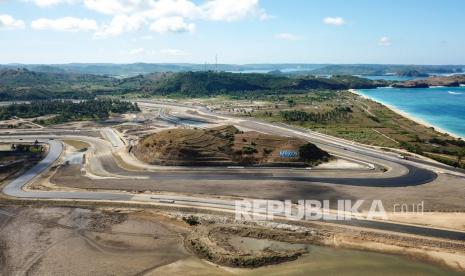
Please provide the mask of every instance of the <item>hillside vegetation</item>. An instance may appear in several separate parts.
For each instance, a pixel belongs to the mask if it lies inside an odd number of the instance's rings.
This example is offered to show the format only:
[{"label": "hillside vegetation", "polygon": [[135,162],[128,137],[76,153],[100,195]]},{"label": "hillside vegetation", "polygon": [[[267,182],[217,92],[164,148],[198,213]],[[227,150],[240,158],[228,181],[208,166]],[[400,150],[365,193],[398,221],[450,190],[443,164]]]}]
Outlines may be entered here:
[{"label": "hillside vegetation", "polygon": [[226,95],[238,97],[254,95],[277,94],[275,95],[301,93],[316,89],[340,90],[354,88],[371,88],[388,85],[386,81],[376,81],[350,76],[334,76],[330,78],[309,76],[301,77],[291,77],[269,74],[244,74],[208,71],[200,72],[160,73],[141,75],[123,79],[118,79],[106,76],[47,72],[36,72],[25,69],[5,69],[0,71],[0,101],[13,100],[66,99],[89,99],[99,95],[141,94],[145,96],[161,96],[203,97],[215,95]]},{"label": "hillside vegetation", "polygon": [[[374,88],[378,86],[386,85],[388,83],[381,81],[374,81],[351,76],[335,76],[328,78],[314,77],[310,76],[299,78],[294,78],[283,76],[267,74],[244,74],[220,72],[187,72],[167,75],[167,76],[156,81],[142,83],[139,89],[146,93],[160,95],[171,95],[175,94],[185,96],[193,97],[219,95],[238,95],[242,93],[259,93],[268,94],[272,93],[285,94],[300,92],[307,90],[318,89],[325,89],[336,90],[356,88]],[[130,80],[126,80],[126,84],[130,83]],[[150,74],[145,79],[150,78]],[[137,82],[140,83],[140,77]]]},{"label": "hillside vegetation", "polygon": [[51,99],[61,98],[74,99],[86,99],[95,97],[95,94],[100,94],[110,90],[114,92],[115,79],[109,77],[85,74],[53,73],[36,72],[25,69],[7,70],[0,70],[0,101],[13,100],[28,100]]},{"label": "hillside vegetation", "polygon": [[[2,69],[0,73],[0,101],[17,100],[72,99],[91,99],[103,95],[121,95],[130,94],[144,97],[159,96],[194,97],[206,97],[222,95],[237,98],[255,98],[266,95],[278,95],[301,94],[316,90],[332,90],[365,89],[391,85],[397,87],[427,87],[433,85],[458,86],[465,83],[464,75],[458,75],[450,77],[433,77],[426,79],[401,82],[378,80],[373,80],[347,75],[334,75],[330,77],[318,77],[309,75],[301,76],[291,76],[283,74],[236,73],[205,71],[172,73],[172,72],[141,75],[120,79],[107,76],[56,72],[36,72],[25,69]],[[422,75],[419,71],[402,71],[401,74]]]},{"label": "hillside vegetation", "polygon": [[64,101],[35,101],[28,104],[14,104],[0,107],[0,120],[7,120],[14,117],[27,118],[32,118],[47,115],[56,115],[45,121],[39,121],[39,123],[46,124],[53,124],[71,121],[90,120],[103,120],[108,118],[112,114],[141,111],[138,106],[129,102],[109,99],[101,99],[99,100],[88,100],[80,102]]},{"label": "hillside vegetation", "polygon": [[[366,144],[389,148],[401,148],[410,152],[424,155],[453,166],[465,167],[465,141],[437,131],[433,128],[422,125],[410,120],[382,105],[366,98],[347,92],[336,93],[329,91],[318,91],[313,93],[294,95],[286,95],[275,98],[261,98],[254,104],[247,100],[247,108],[252,109],[252,112],[237,112],[229,106],[223,109],[233,114],[243,116],[250,116],[276,123],[284,123],[310,129],[337,137]],[[245,101],[235,101],[234,106],[241,106]]]}]

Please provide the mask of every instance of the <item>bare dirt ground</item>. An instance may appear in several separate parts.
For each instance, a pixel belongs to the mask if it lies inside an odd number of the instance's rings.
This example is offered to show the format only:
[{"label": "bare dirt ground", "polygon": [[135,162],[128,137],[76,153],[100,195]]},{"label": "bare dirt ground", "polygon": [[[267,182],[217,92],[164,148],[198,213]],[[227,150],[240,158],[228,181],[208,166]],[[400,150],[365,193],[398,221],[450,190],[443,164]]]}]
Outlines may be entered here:
[{"label": "bare dirt ground", "polygon": [[[242,132],[232,125],[204,129],[192,128],[179,128],[162,131],[144,138],[133,148],[132,153],[140,160],[150,164],[163,165],[193,165],[197,166],[206,165],[250,164],[263,165],[304,166],[308,165],[305,161],[318,164],[322,161],[327,161],[329,154],[315,147],[312,153],[304,158],[298,156],[299,148],[307,143],[302,140],[293,138],[264,134],[256,132]],[[295,153],[296,156],[284,157],[280,155],[283,150]]]},{"label": "bare dirt ground", "polygon": [[[379,231],[372,232],[354,228],[314,223],[304,223],[300,225],[292,225],[275,222],[236,222],[232,216],[218,214],[194,213],[201,225],[191,226],[181,220],[191,214],[191,212],[112,208],[27,207],[0,205],[0,275],[216,275],[257,275],[261,273],[298,275],[305,272],[318,271],[317,275],[325,275],[317,263],[323,262],[331,272],[340,269],[340,257],[356,261],[351,269],[355,271],[362,271],[368,268],[386,272],[392,269],[391,265],[397,266],[395,271],[434,272],[425,275],[440,275],[446,271],[428,264],[388,255],[374,255],[360,251],[342,251],[337,248],[353,248],[378,251],[408,256],[418,260],[427,260],[437,264],[452,267],[458,270],[463,269],[465,264],[465,243],[453,242],[386,233]],[[279,264],[252,269],[239,269],[235,267],[258,267],[266,264]],[[307,251],[309,245],[324,245],[330,247],[312,247]],[[225,267],[220,264],[226,264],[234,267]],[[213,258],[209,258],[208,252],[212,253]],[[355,253],[356,259],[350,259]]]},{"label": "bare dirt ground", "polygon": [[180,260],[190,255],[184,248],[182,235],[186,233],[186,225],[159,215],[148,216],[142,212],[132,212],[128,213],[100,210],[61,208],[18,208],[11,212],[15,215],[10,220],[0,231],[0,244],[3,248],[0,258],[3,270],[9,275],[15,274],[24,275],[133,275]]},{"label": "bare dirt ground", "polygon": [[90,145],[87,143],[81,141],[75,140],[63,140],[63,142],[70,146],[71,146],[76,150],[81,151],[79,150],[84,150],[90,148]]},{"label": "bare dirt ground", "polygon": [[389,213],[388,216],[390,220],[395,222],[415,224],[427,226],[431,227],[435,227],[465,231],[465,214],[460,212],[431,212],[417,213],[408,212],[404,213]]}]

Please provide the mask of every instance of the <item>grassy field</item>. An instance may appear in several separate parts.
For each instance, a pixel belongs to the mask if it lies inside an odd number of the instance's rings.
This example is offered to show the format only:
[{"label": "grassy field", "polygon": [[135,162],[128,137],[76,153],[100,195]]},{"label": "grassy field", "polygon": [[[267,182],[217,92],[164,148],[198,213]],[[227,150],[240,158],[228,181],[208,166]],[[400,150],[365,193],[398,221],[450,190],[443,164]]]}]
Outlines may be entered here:
[{"label": "grassy field", "polygon": [[[307,94],[263,97],[258,99],[237,101],[223,98],[209,100],[205,103],[211,105],[214,109],[239,116],[253,117],[272,122],[276,122],[299,126],[334,136],[370,145],[393,148],[401,148],[411,152],[424,155],[442,162],[455,166],[457,165],[457,157],[460,153],[465,151],[465,142],[448,135],[436,131],[432,128],[419,124],[396,113],[378,103],[346,91],[335,92],[331,91],[314,91]],[[327,114],[342,108],[350,110],[342,117],[323,116],[322,120],[287,120],[282,112],[303,112],[310,115]],[[461,161],[460,165],[465,167],[465,162]]]}]

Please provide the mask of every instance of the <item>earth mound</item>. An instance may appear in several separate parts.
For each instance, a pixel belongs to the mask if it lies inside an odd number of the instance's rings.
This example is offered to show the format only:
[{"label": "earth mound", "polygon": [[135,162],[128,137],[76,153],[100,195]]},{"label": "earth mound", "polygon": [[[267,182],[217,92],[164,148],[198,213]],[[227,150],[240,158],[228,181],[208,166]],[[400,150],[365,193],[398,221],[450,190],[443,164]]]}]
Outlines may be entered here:
[{"label": "earth mound", "polygon": [[278,166],[306,166],[318,164],[329,159],[329,154],[312,144],[300,139],[271,135],[255,132],[240,132],[235,126],[224,126],[206,129],[188,128],[181,128],[166,130],[147,136],[139,141],[132,151],[137,158],[147,163],[161,165],[210,166],[233,165],[255,165]]}]

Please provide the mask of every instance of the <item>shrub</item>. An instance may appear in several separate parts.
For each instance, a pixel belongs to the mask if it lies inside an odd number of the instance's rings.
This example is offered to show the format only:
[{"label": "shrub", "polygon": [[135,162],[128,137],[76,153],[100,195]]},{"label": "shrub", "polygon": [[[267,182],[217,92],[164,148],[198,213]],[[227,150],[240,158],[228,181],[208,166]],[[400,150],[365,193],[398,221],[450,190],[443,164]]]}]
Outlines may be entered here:
[{"label": "shrub", "polygon": [[256,148],[248,146],[244,146],[242,149],[242,152],[245,154],[253,154],[258,152]]},{"label": "shrub", "polygon": [[273,152],[273,149],[264,148],[263,150],[264,154],[269,154]]},{"label": "shrub", "polygon": [[310,161],[314,161],[327,158],[330,157],[328,153],[318,148],[318,147],[311,143],[309,143],[302,145],[299,149],[299,153],[300,159],[307,162]]},{"label": "shrub", "polygon": [[191,215],[187,217],[184,217],[182,218],[184,222],[185,222],[191,226],[195,226],[200,224],[199,218],[195,216]]}]

